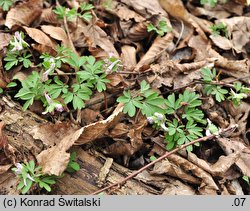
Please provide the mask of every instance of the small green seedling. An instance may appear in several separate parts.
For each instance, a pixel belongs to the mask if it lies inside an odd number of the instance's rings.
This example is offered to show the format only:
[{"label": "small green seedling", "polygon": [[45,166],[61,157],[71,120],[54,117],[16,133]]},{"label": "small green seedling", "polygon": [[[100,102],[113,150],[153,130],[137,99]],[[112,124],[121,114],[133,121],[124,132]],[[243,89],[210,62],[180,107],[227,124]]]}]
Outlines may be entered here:
[{"label": "small green seedling", "polygon": [[166,21],[162,20],[160,21],[159,22],[157,26],[154,26],[152,23],[148,24],[147,29],[148,32],[154,31],[161,36],[163,36],[165,33],[173,31],[172,30],[172,28],[167,25]]},{"label": "small green seedling", "polygon": [[10,42],[6,56],[4,59],[6,62],[5,66],[4,66],[6,70],[10,70],[12,67],[17,66],[20,62],[26,68],[28,68],[31,64],[32,63],[29,58],[32,56],[28,51],[29,44],[28,43],[24,41],[24,36],[23,32],[15,32],[15,34],[13,38]]},{"label": "small green seedling", "polygon": [[247,182],[245,183],[249,184],[247,185],[250,186],[250,182],[249,177],[245,175],[245,176],[242,177],[243,180]]},{"label": "small green seedling", "polygon": [[49,192],[51,191],[51,187],[50,186],[56,183],[56,176],[49,176],[43,175],[41,171],[41,167],[37,166],[35,166],[35,162],[32,160],[25,164],[16,163],[16,168],[12,168],[12,171],[18,176],[20,180],[18,185],[17,188],[18,190],[22,190],[22,194],[26,194],[31,188],[34,184],[38,184],[40,188],[44,188],[45,189]]},{"label": "small green seedling", "polygon": [[1,0],[0,2],[0,6],[3,10],[4,11],[8,11],[13,4],[14,2],[14,0]]},{"label": "small green seedling", "polygon": [[76,152],[72,152],[74,153],[71,153],[70,158],[70,160],[67,167],[66,171],[70,173],[73,173],[79,170],[80,170],[80,166],[76,161]]},{"label": "small green seedling", "polygon": [[217,5],[218,1],[216,0],[200,0],[200,3],[203,5],[207,4],[208,5],[212,7],[215,7]]},{"label": "small green seedling", "polygon": [[[204,91],[206,95],[210,95],[210,94],[215,96],[216,101],[221,102],[227,99],[232,101],[232,103],[236,106],[237,106],[241,103],[244,98],[247,98],[247,93],[250,93],[250,89],[246,87],[239,82],[234,83],[233,88],[230,89],[230,94],[228,91],[228,90],[224,88],[222,87],[224,86],[215,84],[216,82],[215,77],[216,79],[216,71],[217,70],[213,69],[212,70],[206,67],[205,67],[201,69],[201,71],[203,79],[202,79],[205,83],[204,87]],[[230,96],[226,95],[229,93],[229,95]]]},{"label": "small green seedling", "polygon": [[84,2],[80,4],[79,12],[74,8],[70,9],[63,6],[58,6],[53,10],[57,15],[59,19],[64,19],[65,16],[68,21],[74,21],[75,18],[79,17],[88,22],[92,19],[92,16],[91,11],[94,7],[93,5],[85,2]]},{"label": "small green seedling", "polygon": [[215,96],[216,101],[221,102],[225,100],[226,99],[225,95],[229,93],[228,92],[226,89],[222,88],[222,86],[213,84],[214,79],[215,80],[216,75],[216,71],[214,68],[211,72],[211,69],[205,67],[201,69],[202,77],[203,77],[203,81],[206,83],[204,87],[204,91],[206,95],[210,95],[210,94]]},{"label": "small green seedling", "polygon": [[151,89],[150,90],[150,86],[145,80],[140,83],[140,91],[132,94],[131,91],[125,91],[123,92],[123,96],[121,96],[117,99],[117,103],[118,102],[124,103],[124,107],[123,112],[128,114],[131,117],[135,116],[136,112],[136,108],[140,109],[143,115],[148,116],[146,117],[152,116],[155,112],[164,113],[165,101],[162,97],[160,97],[158,93]]},{"label": "small green seedling", "polygon": [[225,24],[221,22],[222,23],[215,24],[211,26],[210,27],[211,31],[212,29],[212,34],[214,35],[218,35],[223,36],[227,38],[229,38],[229,31],[228,33],[227,25],[225,25]]}]

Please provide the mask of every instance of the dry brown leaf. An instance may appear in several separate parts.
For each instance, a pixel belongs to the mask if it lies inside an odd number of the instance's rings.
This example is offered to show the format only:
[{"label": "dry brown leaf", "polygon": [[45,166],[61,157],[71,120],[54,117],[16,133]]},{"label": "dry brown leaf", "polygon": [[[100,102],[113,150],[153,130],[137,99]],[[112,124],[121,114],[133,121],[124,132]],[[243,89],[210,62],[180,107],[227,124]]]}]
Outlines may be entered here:
[{"label": "dry brown leaf", "polygon": [[49,35],[51,37],[57,40],[61,41],[64,46],[69,48],[74,51],[74,52],[78,54],[75,49],[72,45],[66,33],[61,27],[57,27],[49,25],[42,25],[41,27],[42,31]]},{"label": "dry brown leaf", "polygon": [[184,6],[182,1],[180,0],[159,0],[159,2],[163,9],[167,11],[167,13],[176,18],[179,20],[183,21],[193,26],[199,34],[204,40],[207,40],[207,38],[205,34],[201,28],[195,21],[193,18],[193,17],[187,10]]},{"label": "dry brown leaf", "polygon": [[112,53],[115,57],[119,58],[119,55],[109,37],[106,33],[106,32],[102,30],[99,26],[95,25],[89,25],[87,26],[79,25],[77,29],[84,33],[85,37],[87,37],[89,40],[90,47],[95,47],[93,48],[99,47],[103,49],[107,54]]},{"label": "dry brown leaf", "polygon": [[45,8],[47,9],[43,9],[41,16],[41,22],[44,22],[52,24],[57,24],[58,22],[57,15],[53,12],[52,8]]},{"label": "dry brown leaf", "polygon": [[218,35],[210,35],[210,39],[212,40],[215,45],[224,50],[228,50],[232,49],[233,46],[230,40],[225,37]]},{"label": "dry brown leaf", "polygon": [[0,175],[8,171],[12,165],[13,164],[9,164],[5,165],[0,165]]},{"label": "dry brown leaf", "polygon": [[38,43],[45,46],[51,47],[52,49],[56,49],[56,43],[48,37],[45,33],[40,30],[39,29],[26,27],[24,25],[23,29],[24,28],[28,35]]},{"label": "dry brown leaf", "polygon": [[122,63],[126,71],[127,70],[132,70],[136,65],[137,64],[136,59],[136,49],[134,47],[127,45],[123,45],[125,46],[122,46],[121,50],[122,52],[121,57]]},{"label": "dry brown leaf", "polygon": [[146,20],[145,18],[134,11],[129,9],[126,5],[119,3],[118,3],[112,11],[112,13],[120,18],[120,20],[124,20],[127,21],[132,19],[136,21],[137,22],[142,22]]},{"label": "dry brown leaf", "polygon": [[239,153],[233,153],[227,156],[220,156],[219,160],[215,163],[212,165],[208,163],[204,160],[197,157],[194,153],[190,152],[188,154],[188,160],[208,172],[214,176],[219,176],[223,177],[225,174],[234,163],[239,159],[240,155]]},{"label": "dry brown leaf", "polygon": [[163,195],[182,195],[180,196],[185,195],[196,195],[194,189],[178,180],[169,179],[169,182],[166,187],[162,194]]},{"label": "dry brown leaf", "polygon": [[243,47],[249,42],[250,34],[250,17],[235,17],[227,19],[223,19],[216,21],[216,23],[220,23],[221,22],[225,24],[226,24],[229,34],[231,34],[232,38],[231,40],[230,40],[232,44],[231,44],[233,48],[237,53],[241,53],[242,52],[246,54],[246,49]]},{"label": "dry brown leaf", "polygon": [[138,0],[121,0],[121,2],[129,6],[130,7],[132,7],[135,11],[141,15],[146,18],[151,18],[153,14],[154,15],[160,15],[163,17],[167,17],[167,15],[165,11],[163,10],[158,1],[159,0],[142,0],[144,1]]},{"label": "dry brown leaf", "polygon": [[0,50],[1,50],[9,45],[9,43],[12,38],[13,37],[9,34],[5,33],[0,33]]},{"label": "dry brown leaf", "polygon": [[70,153],[65,152],[74,144],[74,143],[80,136],[85,128],[82,128],[66,136],[61,140],[59,144],[41,152],[41,153],[36,156],[38,162],[41,167],[44,174],[60,176],[64,171],[67,167],[70,157]]},{"label": "dry brown leaf", "polygon": [[154,166],[153,170],[151,172],[152,175],[160,175],[164,174],[181,179],[182,180],[192,184],[200,184],[200,180],[187,173],[182,169],[178,166],[172,163],[167,159],[164,160],[164,161],[156,163]]},{"label": "dry brown leaf", "polygon": [[235,138],[228,139],[226,138],[218,138],[218,143],[221,147],[227,156],[233,153],[234,152],[238,152],[240,153],[240,157],[236,164],[240,169],[242,171],[243,175],[250,177],[250,150],[249,146],[246,146],[242,140]]},{"label": "dry brown leaf", "polygon": [[99,120],[103,120],[103,116],[101,115],[99,111],[97,111],[87,108],[86,108],[82,110],[81,113],[81,119],[82,123],[84,123],[86,125],[90,124],[94,122],[97,122]]},{"label": "dry brown leaf", "polygon": [[113,163],[113,159],[111,158],[107,158],[103,166],[100,171],[98,178],[98,183],[101,187],[105,181],[108,174]]},{"label": "dry brown leaf", "polygon": [[129,130],[129,126],[123,123],[118,123],[112,130],[109,134],[110,137],[115,138],[120,138],[126,135],[127,135],[127,134]]},{"label": "dry brown leaf", "polygon": [[42,0],[29,0],[26,2],[24,2],[20,4],[13,8],[11,8],[7,14],[6,19],[5,25],[10,29],[15,25],[23,25],[28,26],[41,15],[43,2]]},{"label": "dry brown leaf", "polygon": [[179,166],[186,171],[189,172],[191,171],[193,175],[194,175],[197,177],[202,179],[202,183],[205,185],[202,184],[201,187],[206,186],[207,186],[206,188],[210,189],[216,191],[214,190],[219,190],[218,186],[217,186],[212,177],[212,176],[202,169],[196,165],[195,165],[184,158],[180,157],[182,156],[175,155],[171,155],[167,158],[174,163],[178,166]]},{"label": "dry brown leaf", "polygon": [[83,132],[79,138],[75,143],[77,145],[79,145],[87,143],[94,140],[99,137],[103,135],[107,130],[117,124],[123,114],[122,112],[123,108],[123,104],[120,103],[116,108],[112,114],[106,120],[102,120],[95,123],[90,124],[84,127],[83,128]]},{"label": "dry brown leaf", "polygon": [[169,33],[162,37],[158,36],[154,41],[152,45],[147,52],[142,58],[136,66],[135,69],[137,71],[139,71],[141,67],[145,66],[143,65],[148,65],[155,61],[170,45],[173,40],[173,33]]},{"label": "dry brown leaf", "polygon": [[32,128],[29,134],[33,136],[34,139],[38,139],[42,141],[44,145],[49,147],[58,144],[67,134],[71,134],[75,132],[76,130],[71,122],[57,122],[54,124],[47,123],[41,124]]}]

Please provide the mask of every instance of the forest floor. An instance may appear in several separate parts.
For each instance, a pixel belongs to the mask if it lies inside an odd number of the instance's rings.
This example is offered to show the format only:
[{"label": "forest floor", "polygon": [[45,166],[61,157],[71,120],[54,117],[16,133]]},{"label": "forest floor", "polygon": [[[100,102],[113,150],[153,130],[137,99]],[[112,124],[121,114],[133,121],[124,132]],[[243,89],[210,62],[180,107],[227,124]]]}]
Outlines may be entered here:
[{"label": "forest floor", "polygon": [[169,195],[230,195],[250,193],[250,114],[250,9],[248,0],[118,0],[0,0],[0,164],[0,194],[96,194],[100,193],[124,195],[140,194]]}]

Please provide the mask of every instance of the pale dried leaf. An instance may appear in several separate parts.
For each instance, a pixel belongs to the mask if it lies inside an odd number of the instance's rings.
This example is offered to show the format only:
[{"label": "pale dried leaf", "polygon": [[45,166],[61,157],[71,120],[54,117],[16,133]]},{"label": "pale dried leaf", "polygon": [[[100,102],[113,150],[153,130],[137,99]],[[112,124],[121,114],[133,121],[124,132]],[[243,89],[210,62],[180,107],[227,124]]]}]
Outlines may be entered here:
[{"label": "pale dried leaf", "polygon": [[115,57],[119,58],[119,55],[109,37],[106,33],[106,32],[102,30],[99,26],[95,25],[91,25],[87,26],[79,25],[78,28],[79,31],[80,29],[89,40],[90,44],[90,46],[95,48],[98,47],[102,48],[107,54],[111,53],[114,54]]},{"label": "pale dried leaf", "polygon": [[75,132],[76,130],[71,122],[57,122],[54,124],[48,123],[40,124],[37,126],[33,127],[29,133],[35,139],[41,140],[45,146],[53,146],[60,143],[59,142],[68,134],[71,134]]},{"label": "pale dried leaf", "polygon": [[194,184],[200,184],[200,180],[187,173],[182,169],[178,166],[172,163],[167,159],[164,160],[164,161],[156,163],[154,166],[153,170],[151,172],[152,175],[160,175],[165,174],[174,177],[182,179],[184,181]]},{"label": "pale dried leaf", "polygon": [[42,7],[43,1],[41,0],[30,0],[26,2],[24,2],[22,3],[13,8],[12,7],[8,13],[7,13],[5,25],[10,29],[15,25],[24,25],[28,26],[41,15],[42,11]]},{"label": "pale dried leaf", "polygon": [[36,156],[38,162],[41,167],[44,174],[60,176],[64,171],[67,167],[70,158],[70,154],[66,152],[74,143],[80,136],[85,128],[82,128],[66,136],[61,140],[59,144],[41,152],[40,154]]},{"label": "pale dried leaf", "polygon": [[197,177],[202,179],[202,183],[204,183],[204,186],[208,186],[205,188],[208,188],[212,190],[219,190],[218,186],[217,186],[212,177],[212,176],[202,169],[185,159],[180,156],[176,155],[171,155],[167,158],[174,163],[178,166],[179,166],[186,171],[190,172],[191,171],[193,175],[194,175]]},{"label": "pale dried leaf", "polygon": [[174,37],[172,33],[168,33],[163,37],[158,36],[154,41],[152,45],[147,52],[142,58],[136,66],[135,69],[137,72],[142,66],[151,64],[153,62],[169,47]]},{"label": "pale dried leaf", "polygon": [[196,195],[194,189],[178,180],[173,180],[171,179],[169,183],[168,182],[167,186],[163,192],[162,195]]},{"label": "pale dried leaf", "polygon": [[211,40],[213,41],[215,45],[224,50],[230,50],[232,48],[232,44],[229,39],[228,39],[225,37],[217,35],[210,35]]},{"label": "pale dried leaf", "polygon": [[123,114],[122,112],[123,108],[123,104],[118,104],[118,105],[112,114],[106,120],[102,120],[95,123],[90,124],[84,127],[83,128],[83,132],[79,139],[74,143],[77,145],[79,145],[87,143],[94,140],[99,137],[103,135],[107,130],[117,124]]},{"label": "pale dried leaf", "polygon": [[26,27],[24,25],[23,29],[24,28],[28,35],[38,43],[42,45],[44,45],[50,47],[54,49],[56,49],[56,43],[49,38],[45,33],[40,30],[39,29]]},{"label": "pale dried leaf", "polygon": [[8,164],[4,165],[0,165],[0,175],[8,171],[12,165],[13,164]]},{"label": "pale dried leaf", "polygon": [[163,10],[158,1],[159,0],[142,0],[144,1],[138,0],[122,0],[121,2],[131,7],[137,12],[144,17],[148,18],[152,16],[153,15],[159,15],[159,14],[163,17],[167,17],[167,15],[165,11]]},{"label": "pale dried leaf", "polygon": [[0,33],[0,50],[1,50],[9,45],[9,43],[12,37],[10,34],[2,33]]},{"label": "pale dried leaf", "polygon": [[66,47],[71,49],[75,52],[76,52],[75,48],[72,45],[66,33],[61,27],[57,27],[49,25],[42,25],[41,27],[42,31],[49,35],[51,37],[62,42],[62,46],[63,45]]},{"label": "pale dried leaf", "polygon": [[128,45],[124,45],[124,47],[123,45],[121,49],[122,53],[121,56],[122,64],[123,64],[125,69],[127,70],[131,70],[135,67],[137,62],[136,61],[136,49],[133,47]]}]

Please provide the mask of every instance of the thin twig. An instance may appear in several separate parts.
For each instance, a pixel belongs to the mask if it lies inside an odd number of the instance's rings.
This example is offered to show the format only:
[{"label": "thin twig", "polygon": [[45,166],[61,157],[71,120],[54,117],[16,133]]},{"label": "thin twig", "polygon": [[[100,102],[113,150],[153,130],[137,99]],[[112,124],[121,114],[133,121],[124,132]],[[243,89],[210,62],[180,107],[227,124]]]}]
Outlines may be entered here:
[{"label": "thin twig", "polygon": [[[156,163],[181,150],[185,148],[198,142],[202,142],[217,137],[218,135],[209,135],[195,140],[183,145],[169,152],[167,152],[155,160],[150,163],[146,165],[140,169],[131,174],[122,180],[121,180],[106,187],[96,191],[91,194],[91,195],[95,195],[107,190],[108,190],[116,186],[118,186],[118,187],[123,184],[130,179],[134,178],[135,176],[152,166]],[[227,132],[236,128],[237,128],[237,125],[232,125],[232,126],[220,131],[219,135],[226,133]]]}]

